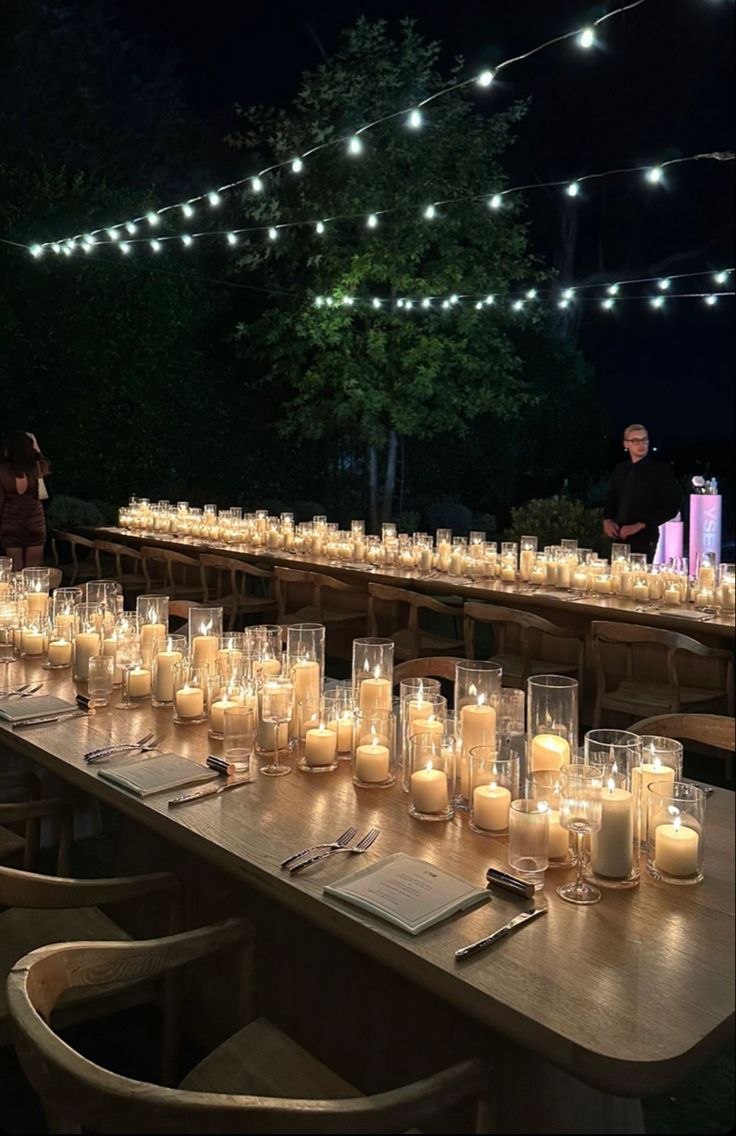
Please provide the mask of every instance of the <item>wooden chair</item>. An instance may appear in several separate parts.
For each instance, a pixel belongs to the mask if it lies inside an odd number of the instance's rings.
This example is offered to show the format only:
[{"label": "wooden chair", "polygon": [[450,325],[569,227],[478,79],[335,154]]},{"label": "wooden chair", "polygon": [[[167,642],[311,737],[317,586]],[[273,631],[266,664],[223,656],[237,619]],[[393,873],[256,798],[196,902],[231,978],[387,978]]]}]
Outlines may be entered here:
[{"label": "wooden chair", "polygon": [[[273,573],[237,558],[221,555],[202,553],[199,558],[202,569],[203,603],[222,603],[228,618],[228,630],[234,630],[238,615],[251,616],[265,616],[272,613],[277,604],[273,594]],[[262,589],[261,594],[248,590],[249,580],[257,581]]]},{"label": "wooden chair", "polygon": [[[2,771],[0,775],[0,821],[6,822],[0,825],[0,861],[21,862],[26,870],[35,869],[39,847],[39,821],[34,817],[26,815],[26,810],[16,807],[28,801],[39,801],[41,797],[41,787],[39,779],[33,773],[18,771]],[[22,827],[22,834],[15,830]],[[9,829],[6,824],[15,825]]]},{"label": "wooden chair", "polygon": [[74,986],[92,987],[120,976],[160,976],[179,966],[242,942],[250,979],[253,949],[251,927],[243,920],[234,920],[163,939],[126,943],[61,943],[32,952],[15,965],[7,985],[17,1053],[26,1075],[44,1104],[53,1131],[217,1133],[376,1133],[415,1130],[417,1124],[436,1120],[445,1110],[466,1102],[476,1103],[473,1131],[487,1131],[484,1106],[491,1071],[479,1060],[465,1061],[419,1082],[373,1096],[366,1097],[265,1018],[256,1018],[212,1052],[184,1078],[177,1090],[132,1080],[100,1067],[62,1041],[46,1023],[56,1000]]},{"label": "wooden chair", "polygon": [[393,680],[395,685],[404,679],[413,678],[424,678],[429,677],[454,682],[455,678],[455,670],[457,659],[450,657],[425,657],[404,661],[394,668]]},{"label": "wooden chair", "polygon": [[[584,660],[585,642],[583,634],[557,625],[535,614],[497,605],[468,601],[464,606],[465,653],[468,659],[475,659],[475,632],[477,622],[491,625],[498,634],[497,651],[488,658],[502,666],[504,685],[524,689],[529,676],[540,674],[575,675],[582,685],[584,674]],[[544,639],[564,643],[567,650],[562,652],[565,657],[540,657],[539,652]],[[516,629],[514,645],[510,641],[510,628]]]},{"label": "wooden chair", "polygon": [[[166,917],[167,930],[178,930],[180,915],[178,882],[173,875],[166,873],[108,879],[77,879],[68,877],[72,832],[73,814],[67,803],[59,800],[41,799],[0,806],[0,820],[38,823],[44,817],[54,817],[60,826],[56,866],[59,876],[44,875],[0,865],[0,906],[8,909],[0,911],[0,1020],[0,1045],[9,1041],[5,977],[19,957],[48,943],[82,939],[94,941],[122,940],[129,937],[99,906],[156,896]],[[102,1013],[147,1001],[152,997],[150,987],[144,990],[140,983],[121,982],[118,973],[116,986],[102,1002],[88,988],[75,991],[59,1010],[65,1024],[98,1016]]]},{"label": "wooden chair", "polygon": [[387,633],[395,644],[395,658],[400,661],[415,659],[423,655],[441,655],[464,654],[464,640],[432,633],[420,625],[420,611],[432,612],[451,620],[455,626],[459,613],[458,609],[422,593],[418,593],[405,588],[369,583],[368,588],[368,633],[372,636],[380,635],[378,612],[381,604],[390,605],[392,626],[396,623],[398,606],[405,605],[408,609],[408,627]]},{"label": "wooden chair", "polygon": [[147,590],[148,581],[144,572],[141,553],[136,549],[130,546],[102,540],[95,540],[93,544],[101,578],[106,575],[102,563],[102,557],[107,556],[113,558],[114,568],[114,577],[121,585],[124,592],[141,594]]},{"label": "wooden chair", "polygon": [[[366,596],[362,589],[352,586],[335,577],[322,573],[276,566],[273,570],[277,608],[276,622],[283,626],[303,622],[315,622],[329,625],[344,624],[366,619]],[[301,593],[298,607],[293,599],[294,589]],[[324,592],[329,592],[329,598],[325,598]]]},{"label": "wooden chair", "polygon": [[[94,550],[94,541],[88,539],[66,531],[54,530],[51,535],[52,554],[55,566],[68,576],[70,587],[80,581],[97,578],[100,574]],[[70,562],[61,563],[60,545],[69,545]],[[79,555],[80,550],[85,551],[90,555],[80,560]]]},{"label": "wooden chair", "polygon": [[51,592],[61,585],[63,574],[60,568],[56,567],[49,568],[49,583]]},{"label": "wooden chair", "polygon": [[[728,714],[733,715],[733,656],[729,650],[711,648],[686,635],[658,628],[595,620],[591,625],[596,675],[596,694],[593,723],[594,727],[599,727],[604,708],[636,717],[654,713],[678,713],[685,707],[705,707],[714,702],[724,702]],[[684,653],[715,661],[720,665],[722,681],[719,687],[703,687],[682,684],[677,671],[677,653]],[[602,648],[618,646],[625,650],[625,673],[623,679],[610,689]],[[664,655],[664,681],[642,672],[636,665],[646,652],[650,658]]]},{"label": "wooden chair", "polygon": [[727,779],[731,785],[734,780],[734,754],[736,750],[736,720],[732,717],[710,714],[666,714],[643,719],[626,728],[634,734],[666,737],[685,742],[689,741],[701,744],[722,752],[725,762]]},{"label": "wooden chair", "polygon": [[[167,594],[172,598],[191,598],[201,600],[204,594],[201,565],[198,558],[171,550],[144,545],[141,550],[143,569],[146,580],[146,592]],[[154,571],[153,565],[158,565],[159,571]]]},{"label": "wooden chair", "polygon": [[[181,600],[170,600],[169,605],[169,619],[181,619],[187,624],[190,618],[190,609],[204,606],[197,601]],[[172,630],[178,630],[178,627]]]}]

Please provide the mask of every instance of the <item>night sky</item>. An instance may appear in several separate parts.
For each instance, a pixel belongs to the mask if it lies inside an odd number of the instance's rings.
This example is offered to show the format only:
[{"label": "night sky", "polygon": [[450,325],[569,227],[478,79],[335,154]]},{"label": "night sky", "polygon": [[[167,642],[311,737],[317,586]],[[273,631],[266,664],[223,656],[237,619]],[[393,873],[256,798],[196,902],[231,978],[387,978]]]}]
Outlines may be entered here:
[{"label": "night sky", "polygon": [[[532,101],[515,146],[504,159],[513,183],[571,176],[713,150],[733,150],[733,3],[729,0],[647,0],[639,9],[610,20],[601,29],[602,45],[589,53],[563,43],[509,69],[491,91],[478,94],[478,105],[492,110],[520,97]],[[305,4],[273,0],[219,5],[184,16],[180,2],[126,0],[116,19],[127,30],[179,54],[189,103],[221,136],[235,121],[231,110],[237,102],[286,104],[297,88],[300,72],[316,66],[334,47],[340,29],[362,14],[395,22],[404,15],[415,17],[423,35],[443,41],[446,63],[462,54],[471,73],[580,25],[607,10],[575,0],[393,0],[389,2],[326,0]],[[733,424],[733,300],[727,299],[711,310],[698,300],[672,301],[662,313],[644,303],[623,305],[615,315],[592,313],[583,320],[580,340],[606,394],[612,432],[633,419],[647,422],[663,453],[714,462],[721,475]],[[662,188],[649,187],[638,174],[599,181],[578,205],[581,226],[574,277],[604,272],[612,278],[718,269],[733,265],[733,164],[702,162],[676,168]],[[558,195],[539,189],[527,197],[535,251],[552,260],[556,249]],[[679,284],[682,291],[708,289],[710,280],[704,280]],[[222,147],[223,170],[230,170],[234,154]]]}]

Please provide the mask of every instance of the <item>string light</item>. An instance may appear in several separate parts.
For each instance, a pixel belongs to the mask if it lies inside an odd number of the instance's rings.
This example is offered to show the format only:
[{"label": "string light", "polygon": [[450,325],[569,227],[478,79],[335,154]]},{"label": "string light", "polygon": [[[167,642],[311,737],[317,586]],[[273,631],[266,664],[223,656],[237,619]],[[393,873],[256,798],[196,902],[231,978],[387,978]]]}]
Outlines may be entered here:
[{"label": "string light", "polygon": [[518,312],[524,310],[524,300],[518,299],[512,302],[512,310]]},{"label": "string light", "polygon": [[270,240],[276,240],[278,237],[278,229],[272,226],[268,230],[268,236]]},{"label": "string light", "polygon": [[355,302],[354,298],[351,296],[345,296],[342,301],[345,306],[353,306]]},{"label": "string light", "polygon": [[382,307],[382,303],[380,299],[375,296],[372,301],[372,305],[375,309],[379,309]]},{"label": "string light", "polygon": [[605,310],[609,311],[613,309],[615,305],[615,300],[611,295],[601,301],[601,307]]},{"label": "string light", "polygon": [[368,215],[366,222],[366,226],[372,229],[377,227],[379,222],[378,217],[374,212]]},{"label": "string light", "polygon": [[[359,135],[401,115],[405,115],[411,127],[415,128],[419,125],[413,114],[421,114],[421,108],[432,101],[472,85],[486,88],[490,86],[500,71],[530,58],[540,52],[576,36],[581,46],[593,46],[588,41],[592,34],[595,43],[595,29],[606,21],[641,5],[647,0],[632,0],[618,8],[597,18],[591,25],[573,30],[553,37],[520,54],[504,60],[493,70],[487,68],[465,80],[453,81],[424,99],[416,106],[390,112],[363,125],[349,138],[344,136],[314,143],[306,153],[312,153],[343,143],[347,144],[348,153],[355,155],[362,152],[363,144]],[[190,199],[189,204],[206,198],[213,207],[221,202],[220,193],[238,188],[249,182],[254,192],[261,192],[263,188],[262,178],[264,174],[304,160],[302,156],[275,163],[256,175],[250,175],[208,192],[204,192]],[[179,202],[161,207],[159,214],[183,207]],[[48,246],[53,242],[43,242],[43,246]]]},{"label": "string light", "polygon": [[182,242],[185,247],[190,247],[193,243],[193,238],[188,234],[183,234],[181,238]]},{"label": "string light", "polygon": [[333,298],[328,296],[325,301],[326,305],[329,306],[333,306],[334,300],[333,302]]},{"label": "string light", "polygon": [[30,246],[29,251],[32,257],[36,259],[43,255],[44,250],[40,245],[36,244]]},{"label": "string light", "polygon": [[[120,237],[119,231],[115,228],[111,228],[107,230],[107,234],[111,241],[115,242],[119,241]],[[68,244],[71,248],[75,247],[75,243],[69,241]]]},{"label": "string light", "polygon": [[159,225],[161,219],[158,213],[151,211],[146,214],[146,219],[150,227],[155,227]]},{"label": "string light", "polygon": [[421,302],[421,307],[426,310],[431,307],[431,298],[428,297],[424,297]]},{"label": "string light", "polygon": [[490,209],[496,210],[500,209],[502,205],[502,198],[501,194],[495,193],[489,200],[488,204]]},{"label": "string light", "polygon": [[671,279],[668,277],[659,279],[657,283],[658,288],[662,291],[666,291],[670,289],[671,285]]},{"label": "string light", "polygon": [[237,235],[233,232],[227,232],[227,240],[228,244],[232,246],[238,243],[238,239]]},{"label": "string light", "polygon": [[573,198],[579,196],[580,191],[580,187],[579,182],[575,181],[576,182],[569,183],[566,188],[566,194]]},{"label": "string light", "polygon": [[729,275],[727,271],[720,271],[714,275],[714,279],[715,283],[719,285],[723,285],[727,283]]},{"label": "string light", "polygon": [[293,173],[297,174],[302,172],[304,168],[304,164],[302,159],[300,157],[296,157],[291,164],[291,169]]},{"label": "string light", "polygon": [[649,168],[646,172],[646,180],[652,184],[656,184],[661,183],[664,175],[661,166],[656,166]]},{"label": "string light", "polygon": [[322,307],[324,304],[324,296],[318,295],[315,299],[315,307]]},{"label": "string light", "polygon": [[187,203],[182,204],[182,212],[185,218],[190,219],[194,216],[195,211],[191,204]]},{"label": "string light", "polygon": [[421,111],[415,107],[409,114],[407,120],[408,126],[412,129],[419,129],[423,123],[423,117]]},{"label": "string light", "polygon": [[706,305],[712,307],[716,305],[718,298],[716,295],[711,294],[704,297]]},{"label": "string light", "polygon": [[620,286],[617,282],[608,286],[607,291],[609,296],[617,296],[620,290]]},{"label": "string light", "polygon": [[450,303],[451,305],[455,305],[459,303],[459,297],[457,293],[453,293],[450,297]]},{"label": "string light", "polygon": [[561,309],[568,309],[570,306],[570,301],[563,296],[558,302],[558,307]]},{"label": "string light", "polygon": [[325,226],[324,222],[320,220],[315,224],[315,230],[318,235],[323,235],[325,232]]},{"label": "string light", "polygon": [[564,290],[562,295],[564,299],[570,301],[574,299],[575,295],[575,290],[573,287],[569,287]]},{"label": "string light", "polygon": [[122,241],[119,246],[121,254],[127,255],[131,253],[131,248],[130,243]]},{"label": "string light", "polygon": [[663,309],[665,302],[665,296],[656,296],[651,298],[650,303],[653,308],[658,309]]},{"label": "string light", "polygon": [[126,223],[125,228],[128,234],[133,235],[137,232],[137,226],[134,222],[130,221]]},{"label": "string light", "polygon": [[593,27],[585,27],[580,33],[577,39],[578,45],[583,49],[590,49],[595,45],[596,41],[595,32]]},{"label": "string light", "polygon": [[160,252],[162,248],[161,242],[155,239],[149,241],[151,250],[156,253]]},{"label": "string light", "polygon": [[443,310],[445,310],[449,309],[450,305],[450,301],[446,299],[444,301],[443,299],[441,306]]},{"label": "string light", "polygon": [[405,305],[405,310],[412,310],[414,305],[412,299],[407,299]]},{"label": "string light", "polygon": [[537,295],[537,291],[534,287],[526,291],[525,295],[527,300],[532,300],[536,299]]},{"label": "string light", "polygon": [[423,215],[425,218],[430,220],[435,218],[437,214],[436,208],[434,204],[429,204],[424,210]]},{"label": "string light", "polygon": [[63,254],[67,256],[71,256],[72,254],[72,250],[67,243],[63,247],[62,245],[62,250]]},{"label": "string light", "polygon": [[493,305],[495,302],[495,295],[490,294],[485,297],[485,304],[489,306]]}]

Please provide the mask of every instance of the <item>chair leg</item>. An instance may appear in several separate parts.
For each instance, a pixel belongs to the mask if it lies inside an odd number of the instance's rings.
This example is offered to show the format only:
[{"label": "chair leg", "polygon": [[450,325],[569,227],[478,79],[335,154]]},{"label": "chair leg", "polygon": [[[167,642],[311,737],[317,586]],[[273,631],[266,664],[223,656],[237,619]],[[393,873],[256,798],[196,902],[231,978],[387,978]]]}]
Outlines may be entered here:
[{"label": "chair leg", "polygon": [[596,697],[593,714],[593,728],[599,728],[602,715],[602,708],[601,703],[598,697]]}]

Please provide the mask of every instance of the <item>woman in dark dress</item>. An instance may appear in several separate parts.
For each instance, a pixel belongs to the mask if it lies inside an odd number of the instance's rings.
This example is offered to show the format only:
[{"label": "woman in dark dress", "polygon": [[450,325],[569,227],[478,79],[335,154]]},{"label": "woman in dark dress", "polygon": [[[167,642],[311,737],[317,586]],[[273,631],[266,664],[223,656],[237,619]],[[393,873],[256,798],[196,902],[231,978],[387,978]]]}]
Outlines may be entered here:
[{"label": "woman in dark dress", "polygon": [[13,559],[13,569],[17,571],[24,567],[41,566],[46,534],[45,514],[39,495],[39,479],[49,473],[49,464],[41,453],[34,435],[15,430],[7,439],[3,456],[0,460],[0,543],[4,546],[6,554]]}]

